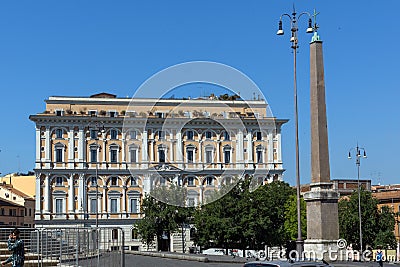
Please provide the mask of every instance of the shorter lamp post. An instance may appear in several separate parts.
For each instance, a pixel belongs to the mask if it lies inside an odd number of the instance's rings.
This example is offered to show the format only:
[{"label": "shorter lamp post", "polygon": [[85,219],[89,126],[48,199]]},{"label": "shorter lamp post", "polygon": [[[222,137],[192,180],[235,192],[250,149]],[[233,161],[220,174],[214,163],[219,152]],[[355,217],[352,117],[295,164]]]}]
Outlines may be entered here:
[{"label": "shorter lamp post", "polygon": [[[361,202],[361,198],[360,171],[360,163],[361,157],[363,158],[367,158],[366,151],[365,149],[358,146],[358,143],[356,147],[349,150],[348,157],[350,159],[352,158],[351,154],[353,150],[355,153],[356,163],[357,169],[358,189],[358,208],[359,224],[359,228],[360,248],[360,259],[363,260],[363,242],[362,227],[362,223]],[[363,152],[363,155],[361,155],[361,152]]]}]

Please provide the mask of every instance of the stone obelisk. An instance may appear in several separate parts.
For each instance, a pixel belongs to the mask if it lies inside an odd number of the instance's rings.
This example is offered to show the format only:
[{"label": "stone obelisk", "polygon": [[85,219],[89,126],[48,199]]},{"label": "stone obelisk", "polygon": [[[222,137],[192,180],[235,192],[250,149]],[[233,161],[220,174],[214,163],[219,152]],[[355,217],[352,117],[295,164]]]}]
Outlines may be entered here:
[{"label": "stone obelisk", "polygon": [[332,189],[332,184],[330,180],[330,171],[328,141],[325,91],[324,72],[322,42],[319,37],[318,33],[314,31],[314,35],[310,44],[310,91],[311,113],[311,180],[310,191],[304,194],[304,198],[307,204],[307,238],[304,243],[304,250],[307,257],[323,259],[329,260],[329,256],[328,251],[337,250],[337,241],[339,237],[338,214],[338,193]]}]

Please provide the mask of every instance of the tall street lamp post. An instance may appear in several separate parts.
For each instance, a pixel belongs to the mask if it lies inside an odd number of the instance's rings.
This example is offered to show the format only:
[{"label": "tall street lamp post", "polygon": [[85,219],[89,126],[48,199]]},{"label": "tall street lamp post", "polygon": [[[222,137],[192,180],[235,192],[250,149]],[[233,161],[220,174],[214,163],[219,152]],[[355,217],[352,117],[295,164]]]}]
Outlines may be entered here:
[{"label": "tall street lamp post", "polygon": [[352,158],[351,154],[353,153],[351,152],[355,152],[355,156],[357,169],[358,189],[358,207],[359,225],[359,229],[360,249],[360,259],[364,260],[363,259],[363,249],[362,228],[362,221],[361,210],[361,206],[360,179],[360,163],[361,157],[363,158],[367,158],[366,151],[365,149],[358,146],[358,143],[356,147],[349,150],[348,157],[350,159]]},{"label": "tall street lamp post", "polygon": [[308,22],[308,26],[306,30],[307,33],[313,33],[315,29],[313,28],[312,23],[311,15],[307,12],[302,12],[298,16],[293,6],[293,11],[292,15],[285,13],[281,15],[279,22],[279,27],[276,35],[283,35],[284,33],[282,25],[282,17],[288,17],[290,21],[291,25],[291,36],[290,40],[293,51],[294,61],[294,98],[295,120],[295,131],[296,153],[296,177],[297,199],[297,230],[298,234],[296,242],[296,249],[300,258],[302,254],[304,249],[304,245],[302,237],[301,226],[301,219],[300,182],[299,152],[299,146],[298,123],[298,114],[297,91],[297,71],[296,73],[297,63],[296,58],[298,46],[298,39],[297,35],[298,29],[298,21],[303,15],[307,15],[309,19]]}]

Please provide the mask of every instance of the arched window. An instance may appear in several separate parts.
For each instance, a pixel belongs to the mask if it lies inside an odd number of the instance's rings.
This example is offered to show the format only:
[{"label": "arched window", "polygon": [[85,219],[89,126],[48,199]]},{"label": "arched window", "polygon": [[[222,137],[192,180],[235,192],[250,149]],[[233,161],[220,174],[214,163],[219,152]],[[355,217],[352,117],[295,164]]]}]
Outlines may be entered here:
[{"label": "arched window", "polygon": [[63,130],[61,129],[56,129],[55,134],[56,132],[56,138],[58,139],[62,139],[63,137]]},{"label": "arched window", "polygon": [[115,129],[111,129],[110,132],[110,139],[112,140],[116,140],[118,136],[118,131]]}]

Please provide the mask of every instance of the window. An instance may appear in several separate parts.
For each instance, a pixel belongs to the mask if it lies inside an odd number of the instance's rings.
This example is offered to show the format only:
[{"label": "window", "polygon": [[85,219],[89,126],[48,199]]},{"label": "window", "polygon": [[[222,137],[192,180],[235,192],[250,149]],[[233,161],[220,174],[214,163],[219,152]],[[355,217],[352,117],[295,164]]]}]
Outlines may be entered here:
[{"label": "window", "polygon": [[187,133],[187,140],[193,140],[194,139],[194,135],[193,131],[187,131],[186,135]]},{"label": "window", "polygon": [[230,185],[232,182],[232,178],[230,177],[226,177],[225,180],[225,185]]},{"label": "window", "polygon": [[131,186],[137,186],[138,184],[137,178],[135,177],[130,177],[130,180]]},{"label": "window", "polygon": [[161,140],[165,139],[165,132],[163,131],[159,131],[158,134],[159,139]]},{"label": "window", "polygon": [[160,185],[165,186],[166,184],[166,179],[163,177],[161,177],[160,180]]},{"label": "window", "polygon": [[118,159],[118,147],[116,146],[111,146],[110,149],[110,162],[113,163],[117,163]]},{"label": "window", "polygon": [[188,163],[193,163],[193,150],[187,150],[187,159]]},{"label": "window", "polygon": [[263,151],[261,150],[257,150],[256,154],[257,152],[257,163],[263,163]]},{"label": "window", "polygon": [[95,110],[90,110],[89,112],[88,110],[88,115],[93,116],[97,116],[97,111]]},{"label": "window", "polygon": [[57,117],[58,116],[62,116],[63,115],[63,111],[61,110],[57,110],[55,112]]},{"label": "window", "polygon": [[98,137],[98,131],[94,129],[91,129],[90,132],[90,138],[93,139],[97,139]]},{"label": "window", "polygon": [[224,134],[224,140],[230,140],[230,136],[229,132],[225,131]]},{"label": "window", "polygon": [[32,211],[30,207],[29,210],[29,216],[32,216]]},{"label": "window", "polygon": [[55,160],[58,164],[59,163],[63,162],[63,148],[61,147],[56,147],[55,156]]},{"label": "window", "polygon": [[212,177],[207,177],[206,180],[206,185],[209,186],[213,186],[214,184],[214,178]]},{"label": "window", "polygon": [[90,162],[93,163],[97,163],[97,147],[91,147],[90,150]]},{"label": "window", "polygon": [[113,229],[112,232],[112,239],[114,240],[118,240],[118,229]]},{"label": "window", "polygon": [[139,239],[138,230],[135,228],[133,228],[131,232],[132,237],[132,241],[133,240]]},{"label": "window", "polygon": [[110,212],[113,213],[117,213],[117,199],[111,199],[110,202],[110,208],[111,208]]},{"label": "window", "polygon": [[188,207],[194,207],[195,205],[195,199],[193,198],[188,198]]},{"label": "window", "polygon": [[63,199],[56,199],[56,215],[62,215],[63,211]]},{"label": "window", "polygon": [[194,186],[195,185],[194,182],[194,177],[188,177],[188,186]]},{"label": "window", "polygon": [[96,198],[91,198],[90,201],[90,213],[96,213],[98,209],[97,210],[97,206],[98,202]]},{"label": "window", "polygon": [[258,131],[256,134],[256,140],[261,141],[262,139],[262,132]]},{"label": "window", "polygon": [[205,135],[206,139],[211,139],[212,138],[212,134],[211,131],[206,131]]},{"label": "window", "polygon": [[137,139],[137,131],[135,130],[131,130],[129,133],[130,138],[133,139]]},{"label": "window", "polygon": [[206,163],[212,163],[213,159],[213,151],[211,150],[206,150],[206,158],[205,156],[206,160]]},{"label": "window", "polygon": [[117,130],[113,129],[111,129],[110,132],[110,137],[112,140],[116,140],[118,135],[118,134]]},{"label": "window", "polygon": [[225,150],[224,153],[224,162],[225,164],[229,164],[230,162],[230,150]]},{"label": "window", "polygon": [[63,130],[61,129],[56,129],[56,138],[58,139],[62,139],[63,137]]},{"label": "window", "polygon": [[133,213],[138,213],[138,199],[134,198],[131,198],[130,201],[130,212]]},{"label": "window", "polygon": [[129,150],[130,154],[130,162],[132,163],[136,163],[137,161],[137,149],[133,149],[133,148]]},{"label": "window", "polygon": [[63,178],[61,177],[56,177],[56,186],[62,186],[63,184]]},{"label": "window", "polygon": [[97,184],[97,177],[91,177],[91,184],[92,186],[96,186]]},{"label": "window", "polygon": [[156,112],[155,115],[156,116],[159,118],[165,118],[165,113],[161,112]]},{"label": "window", "polygon": [[109,116],[112,117],[116,117],[117,113],[116,111],[109,111]]},{"label": "window", "polygon": [[117,182],[118,181],[117,177],[112,177],[111,180],[111,186],[117,186],[118,185]]},{"label": "window", "polygon": [[165,150],[163,149],[159,149],[159,162],[165,162]]}]

